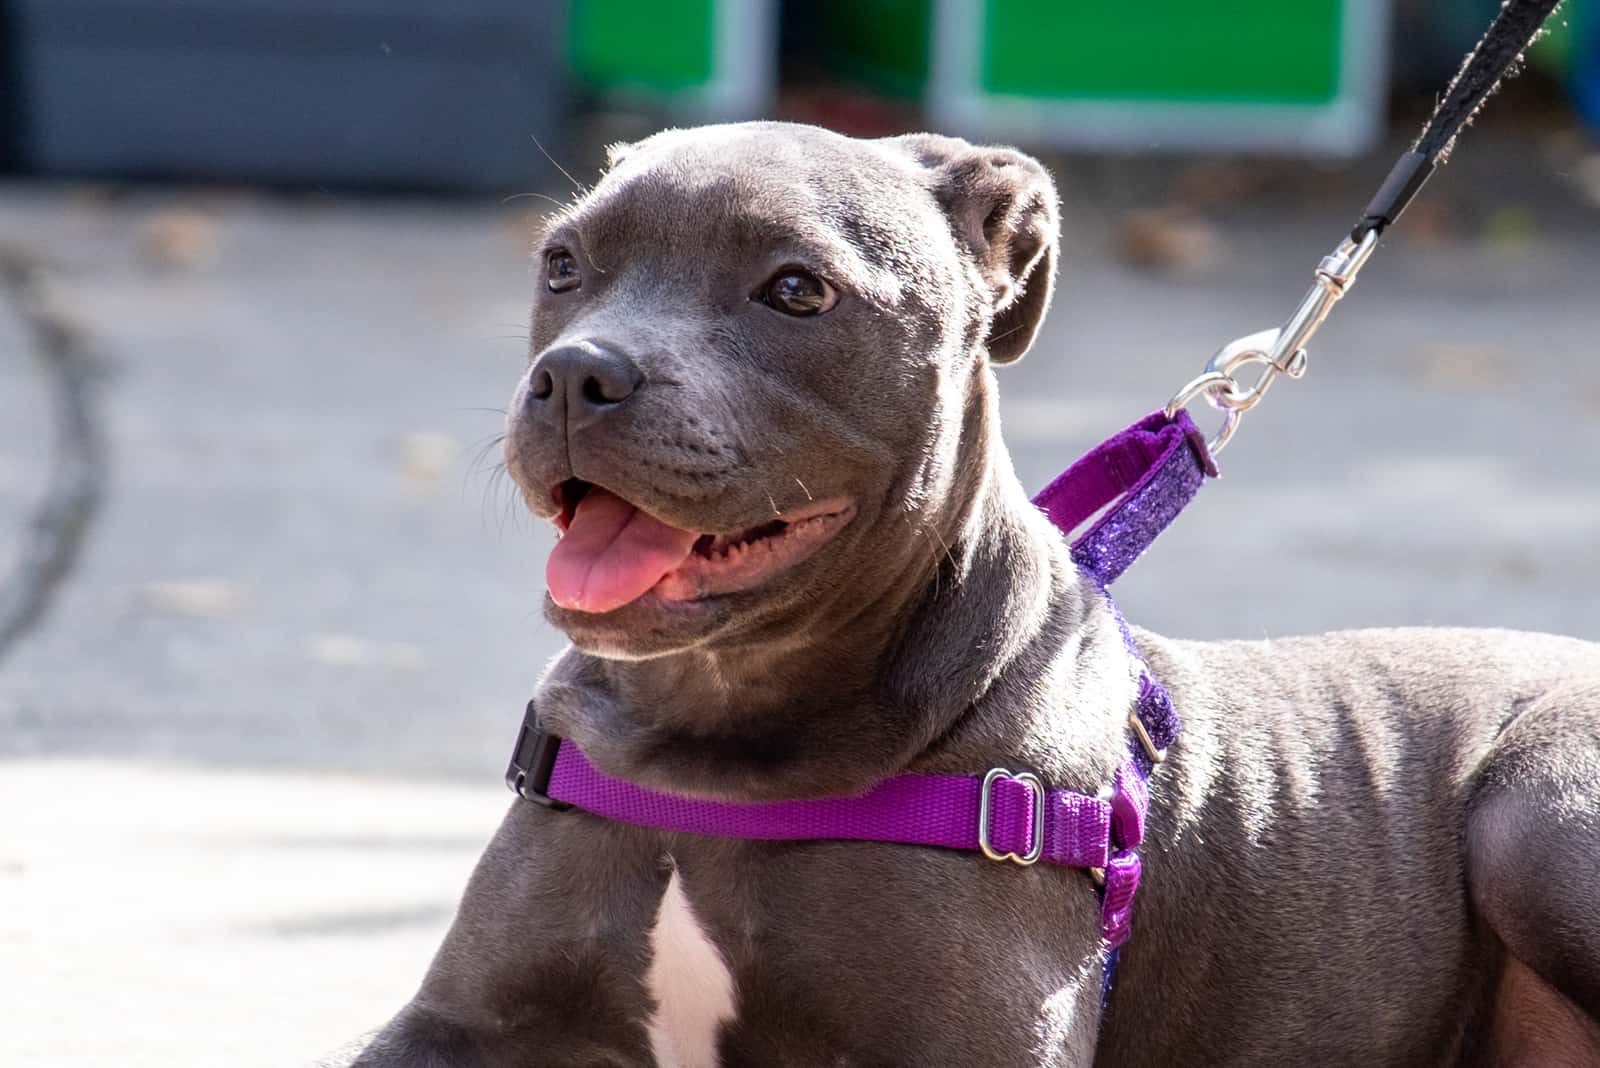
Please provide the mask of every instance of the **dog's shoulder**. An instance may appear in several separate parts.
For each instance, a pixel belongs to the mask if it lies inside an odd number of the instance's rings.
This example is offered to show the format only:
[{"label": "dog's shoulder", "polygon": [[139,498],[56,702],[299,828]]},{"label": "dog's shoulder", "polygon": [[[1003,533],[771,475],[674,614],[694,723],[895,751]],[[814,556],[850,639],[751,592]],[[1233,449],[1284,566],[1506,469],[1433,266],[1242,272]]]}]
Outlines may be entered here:
[{"label": "dog's shoulder", "polygon": [[1211,697],[1230,691],[1320,694],[1335,702],[1341,690],[1381,685],[1390,699],[1383,703],[1424,708],[1463,692],[1512,697],[1574,680],[1600,678],[1600,644],[1565,636],[1500,629],[1410,627],[1338,631],[1319,635],[1244,641],[1181,641],[1136,631],[1140,646],[1172,688]]}]

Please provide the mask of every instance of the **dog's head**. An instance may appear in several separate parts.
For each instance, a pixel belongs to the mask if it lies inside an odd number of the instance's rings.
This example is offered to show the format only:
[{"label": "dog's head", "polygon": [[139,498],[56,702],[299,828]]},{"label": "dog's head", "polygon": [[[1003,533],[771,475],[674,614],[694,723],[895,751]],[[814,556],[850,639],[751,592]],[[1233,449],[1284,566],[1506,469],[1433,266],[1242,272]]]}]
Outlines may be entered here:
[{"label": "dog's head", "polygon": [[961,472],[988,460],[989,365],[1017,360],[1030,346],[1051,294],[1057,249],[1057,197],[1046,170],[1023,154],[928,134],[863,142],[802,125],[756,123],[665,132],[616,150],[600,184],[549,224],[536,255],[530,367],[516,390],[508,418],[507,466],[534,514],[553,520],[564,534],[548,561],[549,616],[585,652],[633,659],[784,632],[843,600],[861,606],[931,568],[965,514]]}]

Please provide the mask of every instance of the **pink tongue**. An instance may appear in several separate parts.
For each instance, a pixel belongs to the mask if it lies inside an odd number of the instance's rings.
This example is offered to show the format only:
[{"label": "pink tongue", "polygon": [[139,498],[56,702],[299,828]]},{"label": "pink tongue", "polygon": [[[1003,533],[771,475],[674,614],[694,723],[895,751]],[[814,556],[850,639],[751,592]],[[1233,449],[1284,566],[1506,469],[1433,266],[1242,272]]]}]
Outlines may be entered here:
[{"label": "pink tongue", "polygon": [[554,601],[563,607],[593,613],[609,612],[638,598],[688,558],[699,535],[667,525],[604,489],[593,487],[580,502],[568,527],[547,561],[547,584]]}]

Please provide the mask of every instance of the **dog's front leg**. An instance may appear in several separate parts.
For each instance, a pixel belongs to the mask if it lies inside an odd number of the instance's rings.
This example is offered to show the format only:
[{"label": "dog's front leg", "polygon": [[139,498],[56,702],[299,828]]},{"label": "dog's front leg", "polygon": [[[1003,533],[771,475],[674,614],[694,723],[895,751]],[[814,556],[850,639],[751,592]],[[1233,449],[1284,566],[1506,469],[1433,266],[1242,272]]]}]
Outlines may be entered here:
[{"label": "dog's front leg", "polygon": [[654,1066],[646,1025],[652,1006],[644,981],[650,961],[649,932],[668,875],[648,832],[574,812],[557,813],[519,800],[514,804],[474,874],[450,930],[416,996],[373,1041],[352,1068],[539,1068],[543,1066]]}]

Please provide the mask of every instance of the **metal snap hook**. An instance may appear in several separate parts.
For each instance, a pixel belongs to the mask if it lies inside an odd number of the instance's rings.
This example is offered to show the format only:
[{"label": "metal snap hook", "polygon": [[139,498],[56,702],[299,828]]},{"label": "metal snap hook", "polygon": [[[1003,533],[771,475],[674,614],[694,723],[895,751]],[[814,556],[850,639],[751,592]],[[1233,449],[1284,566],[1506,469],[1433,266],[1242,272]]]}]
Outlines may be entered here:
[{"label": "metal snap hook", "polygon": [[[1307,343],[1323,323],[1334,304],[1341,299],[1376,246],[1378,233],[1370,230],[1357,241],[1347,238],[1317,265],[1314,284],[1285,324],[1280,328],[1265,330],[1234,340],[1217,351],[1207,363],[1206,372],[1187,383],[1168,403],[1164,411],[1169,420],[1201,394],[1211,405],[1224,413],[1224,423],[1206,444],[1212,455],[1219,453],[1231,439],[1243,414],[1258,405],[1279,375],[1301,378],[1308,368]],[[1263,366],[1260,376],[1250,383],[1241,383],[1238,373],[1254,363]]]}]

